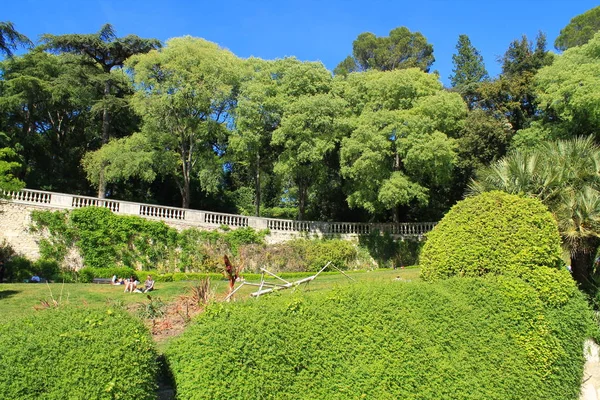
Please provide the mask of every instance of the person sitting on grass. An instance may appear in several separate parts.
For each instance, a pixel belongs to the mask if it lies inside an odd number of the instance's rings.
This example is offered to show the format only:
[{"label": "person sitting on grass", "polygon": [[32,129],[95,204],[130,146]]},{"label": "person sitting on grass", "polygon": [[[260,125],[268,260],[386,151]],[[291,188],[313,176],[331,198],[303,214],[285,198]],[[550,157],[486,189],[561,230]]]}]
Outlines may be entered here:
[{"label": "person sitting on grass", "polygon": [[151,275],[148,275],[144,285],[144,291],[142,292],[146,293],[153,290],[154,288],[154,279],[153,281]]},{"label": "person sitting on grass", "polygon": [[125,281],[125,288],[124,292],[128,292],[133,293],[136,289],[139,282],[133,277],[135,276],[131,276],[130,278]]}]

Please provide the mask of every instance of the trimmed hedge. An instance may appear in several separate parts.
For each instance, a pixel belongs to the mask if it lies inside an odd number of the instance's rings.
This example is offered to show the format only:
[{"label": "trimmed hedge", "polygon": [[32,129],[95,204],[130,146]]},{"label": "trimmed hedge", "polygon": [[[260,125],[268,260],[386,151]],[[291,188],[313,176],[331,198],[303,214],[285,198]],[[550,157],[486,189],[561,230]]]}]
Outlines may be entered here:
[{"label": "trimmed hedge", "polygon": [[135,271],[134,269],[125,267],[101,268],[93,268],[87,267],[78,271],[79,277],[80,282],[84,283],[88,283],[92,282],[94,278],[111,278],[115,275],[120,278],[128,278],[132,275],[137,278],[139,271]]},{"label": "trimmed hedge", "polygon": [[413,282],[408,283],[394,282],[351,286],[328,292],[275,296],[242,303],[214,304],[180,337],[172,340],[165,352],[175,379],[178,397],[188,399],[220,398],[227,399],[279,398],[284,399],[349,399],[366,398],[389,399],[538,399],[578,399],[584,361],[581,349],[592,325],[591,314],[583,297],[576,289],[562,306],[551,307],[540,299],[536,290],[521,279],[500,276],[484,278],[456,278],[433,283]]},{"label": "trimmed hedge", "polygon": [[29,317],[0,325],[0,399],[155,399],[157,364],[157,357],[151,337],[142,323],[123,311],[67,308],[43,310]]},{"label": "trimmed hedge", "polygon": [[556,222],[545,206],[538,199],[526,198],[495,191],[468,198],[456,204],[427,236],[427,240],[420,255],[420,265],[422,269],[422,278],[429,281],[452,276],[481,276],[487,274],[514,274],[518,276],[529,270],[541,267],[559,268],[563,264],[561,257],[560,238]]}]

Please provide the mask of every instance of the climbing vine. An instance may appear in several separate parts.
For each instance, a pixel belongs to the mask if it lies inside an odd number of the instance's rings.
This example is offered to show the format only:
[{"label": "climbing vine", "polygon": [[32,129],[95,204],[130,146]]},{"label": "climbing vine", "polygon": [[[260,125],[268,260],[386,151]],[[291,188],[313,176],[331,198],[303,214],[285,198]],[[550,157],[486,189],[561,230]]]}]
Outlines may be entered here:
[{"label": "climbing vine", "polygon": [[70,249],[75,248],[81,253],[85,267],[100,268],[131,267],[138,270],[147,270],[156,269],[162,272],[191,271],[212,272],[220,270],[222,253],[228,253],[234,256],[238,254],[240,246],[248,244],[262,244],[267,231],[257,232],[250,228],[244,228],[228,231],[201,231],[197,229],[187,229],[180,232],[161,221],[153,221],[135,216],[117,216],[106,208],[86,207],[67,212],[36,211],[32,212],[32,230],[45,234],[45,238],[40,242],[40,251],[43,258],[63,263]]}]

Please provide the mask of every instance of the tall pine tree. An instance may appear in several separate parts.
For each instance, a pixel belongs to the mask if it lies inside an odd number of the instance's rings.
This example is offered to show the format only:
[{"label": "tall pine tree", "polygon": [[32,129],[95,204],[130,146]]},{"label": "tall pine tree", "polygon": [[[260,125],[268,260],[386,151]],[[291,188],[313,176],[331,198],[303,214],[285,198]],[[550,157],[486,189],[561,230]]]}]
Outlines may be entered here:
[{"label": "tall pine tree", "polygon": [[472,110],[473,105],[476,100],[476,89],[478,84],[489,79],[487,71],[484,64],[483,59],[479,52],[472,44],[468,36],[464,34],[460,34],[457,45],[456,44],[457,53],[452,56],[454,66],[453,73],[449,78],[452,85],[462,96]]}]

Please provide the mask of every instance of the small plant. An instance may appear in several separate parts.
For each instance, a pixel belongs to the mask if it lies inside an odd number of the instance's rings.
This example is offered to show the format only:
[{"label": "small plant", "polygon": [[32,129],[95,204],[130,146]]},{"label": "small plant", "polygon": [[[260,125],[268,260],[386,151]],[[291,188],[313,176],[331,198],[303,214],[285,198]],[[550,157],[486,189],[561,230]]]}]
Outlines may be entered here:
[{"label": "small plant", "polygon": [[191,303],[198,306],[202,306],[207,304],[210,300],[213,294],[210,284],[210,278],[206,277],[208,278],[202,279],[192,286],[187,288],[187,294],[189,299]]},{"label": "small plant", "polygon": [[165,314],[166,308],[166,304],[159,298],[154,298],[147,294],[148,302],[143,304],[143,305],[138,311],[138,313],[141,318],[154,320],[163,317]]},{"label": "small plant", "polygon": [[[58,308],[61,306],[62,302],[64,287],[64,282],[61,287],[61,291],[59,296],[56,300],[49,285],[46,281],[46,285],[50,294],[50,300],[46,299],[40,300],[41,306],[34,306],[34,308],[38,310],[42,309],[53,308]],[[68,298],[67,296],[67,300],[68,302]]]}]

